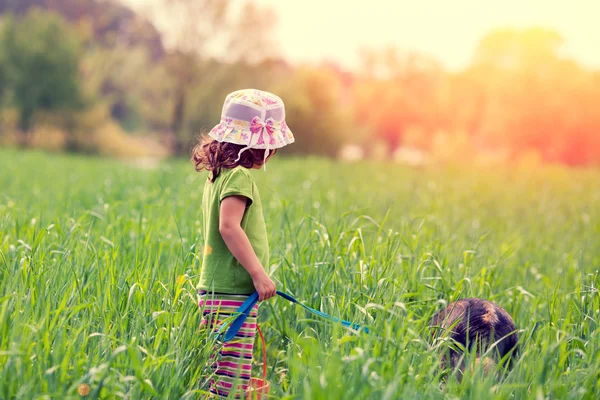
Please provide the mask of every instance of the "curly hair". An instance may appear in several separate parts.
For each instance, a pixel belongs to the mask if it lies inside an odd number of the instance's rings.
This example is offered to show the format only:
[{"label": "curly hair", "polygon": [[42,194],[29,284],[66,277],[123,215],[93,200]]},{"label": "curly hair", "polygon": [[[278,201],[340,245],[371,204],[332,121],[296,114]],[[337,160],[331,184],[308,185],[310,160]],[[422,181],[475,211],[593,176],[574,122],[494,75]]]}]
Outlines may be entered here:
[{"label": "curly hair", "polygon": [[[209,137],[203,136],[197,145],[192,149],[192,156],[190,161],[194,164],[196,171],[200,172],[205,170],[210,172],[210,181],[214,182],[220,174],[223,168],[228,169],[234,168],[238,166],[242,166],[246,168],[252,168],[257,165],[262,165],[264,161],[265,150],[255,149],[249,149],[245,151],[240,155],[240,159],[236,162],[240,150],[246,146],[224,142],[219,142]],[[269,157],[276,153],[276,149],[269,150]]]}]

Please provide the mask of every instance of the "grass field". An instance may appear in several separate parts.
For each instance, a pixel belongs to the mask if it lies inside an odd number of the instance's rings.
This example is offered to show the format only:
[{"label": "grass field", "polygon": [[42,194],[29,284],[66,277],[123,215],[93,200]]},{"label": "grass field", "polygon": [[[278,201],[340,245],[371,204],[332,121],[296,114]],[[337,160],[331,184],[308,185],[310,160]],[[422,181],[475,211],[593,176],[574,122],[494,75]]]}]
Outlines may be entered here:
[{"label": "grass field", "polygon": [[[355,333],[307,314],[303,309],[279,299],[261,305],[260,320],[267,338],[269,373],[274,398],[302,399],[525,398],[595,398],[600,391],[600,295],[600,170],[567,170],[555,167],[498,169],[413,169],[385,163],[340,164],[318,159],[274,159],[266,171],[255,171],[262,195],[272,251],[270,270],[279,287],[316,309],[369,326],[373,334]],[[89,398],[203,398],[200,378],[206,371],[211,344],[200,332],[194,287],[199,276],[202,239],[200,198],[205,177],[183,161],[169,162],[148,170],[117,161],[0,150],[0,399],[79,399],[78,386],[84,382],[90,386]],[[482,297],[497,302],[510,312],[520,330],[520,356],[514,369],[503,380],[483,376],[478,369],[460,382],[451,378],[442,386],[437,345],[430,342],[426,326],[431,315],[452,300],[464,297]]]}]

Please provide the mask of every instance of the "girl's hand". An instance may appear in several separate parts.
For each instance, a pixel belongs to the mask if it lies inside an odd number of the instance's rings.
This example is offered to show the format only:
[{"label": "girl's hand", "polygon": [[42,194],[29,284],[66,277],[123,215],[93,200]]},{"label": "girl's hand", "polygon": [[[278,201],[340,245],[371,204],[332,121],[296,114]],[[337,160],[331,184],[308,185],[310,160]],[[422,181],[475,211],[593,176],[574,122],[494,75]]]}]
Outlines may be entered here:
[{"label": "girl's hand", "polygon": [[267,274],[263,272],[257,279],[253,280],[254,285],[259,295],[259,301],[263,301],[273,297],[276,295],[276,288],[275,284]]}]

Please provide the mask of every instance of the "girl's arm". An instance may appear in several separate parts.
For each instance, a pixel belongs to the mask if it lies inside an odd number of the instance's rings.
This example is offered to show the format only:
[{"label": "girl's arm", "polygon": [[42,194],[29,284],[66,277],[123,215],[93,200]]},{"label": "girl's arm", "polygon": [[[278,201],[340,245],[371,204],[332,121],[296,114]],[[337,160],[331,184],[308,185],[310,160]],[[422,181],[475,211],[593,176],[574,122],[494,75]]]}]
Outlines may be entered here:
[{"label": "girl's arm", "polygon": [[256,255],[248,238],[241,226],[241,222],[246,208],[247,198],[242,196],[228,196],[221,201],[220,212],[219,231],[228,248],[241,265],[247,270],[251,277],[255,287],[259,295],[259,302],[268,299],[276,295],[276,287],[274,283],[267,274]]}]

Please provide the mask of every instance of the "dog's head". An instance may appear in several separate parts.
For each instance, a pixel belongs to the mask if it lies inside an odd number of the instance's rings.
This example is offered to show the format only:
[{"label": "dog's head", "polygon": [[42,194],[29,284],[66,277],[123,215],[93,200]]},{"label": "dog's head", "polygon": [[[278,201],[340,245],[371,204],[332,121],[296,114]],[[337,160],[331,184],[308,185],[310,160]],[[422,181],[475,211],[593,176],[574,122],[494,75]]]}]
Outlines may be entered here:
[{"label": "dog's head", "polygon": [[448,337],[457,346],[452,346],[443,353],[442,362],[446,368],[454,368],[458,366],[460,371],[464,371],[464,353],[463,349],[470,352],[474,351],[477,357],[476,361],[482,363],[486,372],[502,360],[505,366],[510,368],[514,357],[516,357],[518,336],[514,323],[510,315],[501,307],[491,302],[476,298],[458,300],[450,304],[444,309],[433,316],[429,324],[435,338]]}]

